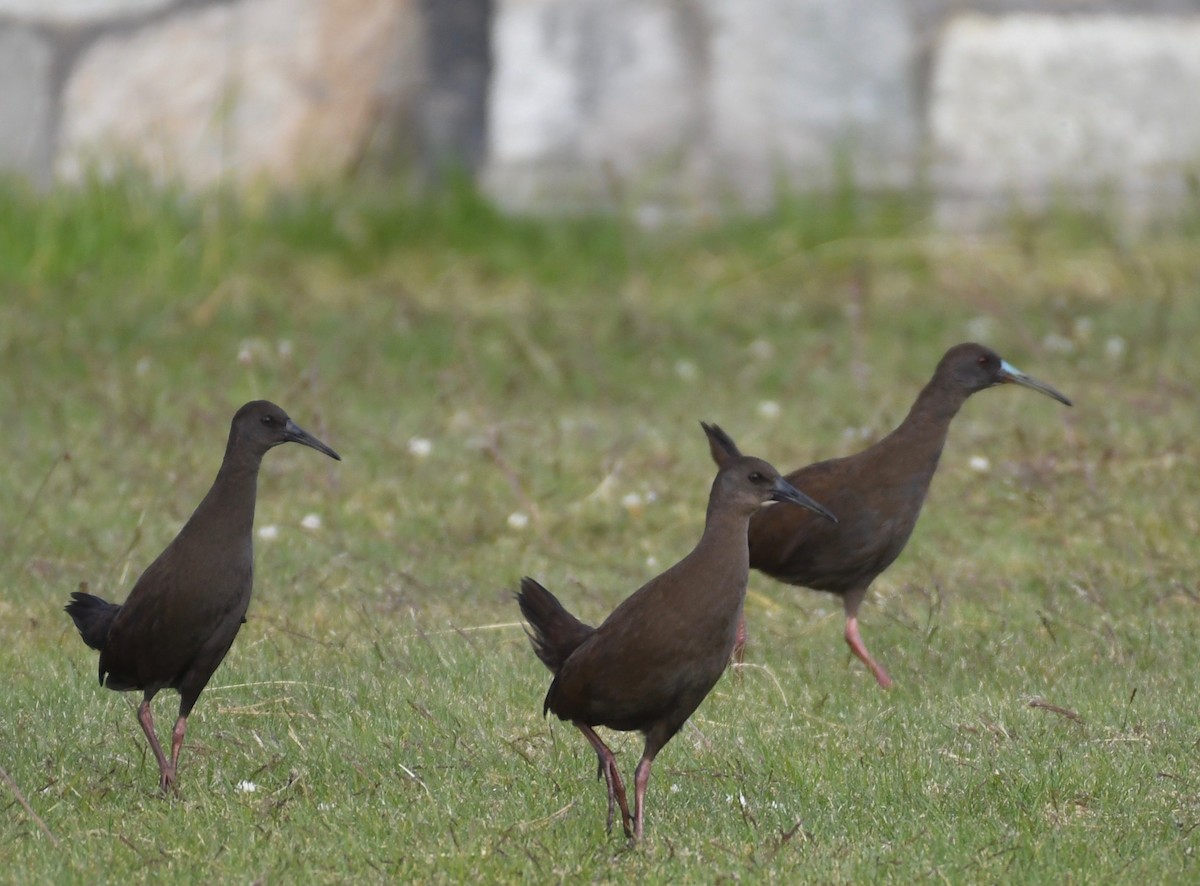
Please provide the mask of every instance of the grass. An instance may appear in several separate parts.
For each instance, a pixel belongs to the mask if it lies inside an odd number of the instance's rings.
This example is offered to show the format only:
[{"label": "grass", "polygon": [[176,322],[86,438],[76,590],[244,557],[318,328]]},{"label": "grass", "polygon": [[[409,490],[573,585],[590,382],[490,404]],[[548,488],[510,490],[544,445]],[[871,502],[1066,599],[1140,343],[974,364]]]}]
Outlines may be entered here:
[{"label": "grass", "polygon": [[[1192,222],[1133,238],[1098,219],[1017,220],[1003,233],[969,240],[930,233],[917,203],[839,196],[790,202],[774,216],[650,234],[613,220],[510,221],[464,189],[422,204],[387,193],[312,193],[284,201],[193,200],[129,181],[37,196],[8,185],[0,198],[0,406],[6,419],[0,483],[0,640],[2,841],[7,881],[90,882],[155,876],[176,881],[520,880],[1089,882],[1193,882],[1200,820],[1196,463],[1200,258]],[[511,596],[521,574],[535,575],[591,622],[695,543],[712,472],[698,419],[720,421],[743,448],[787,468],[861,447],[898,422],[946,346],[975,337],[1076,399],[1074,410],[1013,387],[978,394],[956,420],[926,511],[903,558],[877,582],[862,620],[868,643],[899,684],[885,694],[844,650],[837,600],[751,577],[749,666],[724,680],[659,758],[650,787],[646,842],[632,851],[603,831],[604,800],[590,749],[571,727],[539,715],[548,677],[527,646]],[[95,663],[60,608],[79,583],[119,600],[212,482],[232,411],[250,397],[270,397],[345,457],[339,465],[297,446],[273,452],[263,465],[257,525],[278,527],[277,538],[256,540],[258,576],[249,622],[191,717],[178,798],[163,799],[129,699],[96,686]],[[641,751],[637,736],[613,737],[627,774]],[[174,719],[173,693],[156,702],[160,731]],[[426,458],[409,451],[411,438],[431,441]]]}]

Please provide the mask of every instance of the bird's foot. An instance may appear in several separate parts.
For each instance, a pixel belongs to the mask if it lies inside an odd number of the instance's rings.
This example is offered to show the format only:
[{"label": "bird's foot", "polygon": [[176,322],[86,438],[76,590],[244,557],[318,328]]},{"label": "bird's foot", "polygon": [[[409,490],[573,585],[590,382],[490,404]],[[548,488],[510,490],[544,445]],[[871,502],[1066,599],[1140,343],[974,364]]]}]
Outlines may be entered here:
[{"label": "bird's foot", "polygon": [[852,653],[871,671],[881,688],[888,689],[893,685],[892,679],[881,665],[873,659],[863,643],[857,625],[857,619],[852,616],[847,616],[844,638]]},{"label": "bird's foot", "polygon": [[164,794],[171,792],[177,795],[179,791],[176,781],[176,766],[169,764],[161,770],[160,777],[160,791]]},{"label": "bird's foot", "polygon": [[880,687],[886,690],[891,688],[893,684],[893,680],[884,669],[876,664],[872,671]]},{"label": "bird's foot", "polygon": [[622,818],[622,827],[627,837],[632,835],[631,824],[633,817],[629,810],[625,790],[614,760],[610,759],[601,764],[601,771],[605,779],[608,797],[608,802],[606,824],[606,832],[611,834],[616,807],[620,807]]}]

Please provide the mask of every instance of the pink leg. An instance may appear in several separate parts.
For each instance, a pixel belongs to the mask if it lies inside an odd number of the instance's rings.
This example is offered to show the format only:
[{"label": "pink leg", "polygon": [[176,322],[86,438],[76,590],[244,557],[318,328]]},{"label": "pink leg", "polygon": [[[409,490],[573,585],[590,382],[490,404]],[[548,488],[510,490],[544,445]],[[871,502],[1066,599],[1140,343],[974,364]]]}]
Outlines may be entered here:
[{"label": "pink leg", "polygon": [[172,749],[170,766],[171,776],[171,781],[174,782],[179,756],[184,740],[187,718],[186,716],[180,716],[177,720],[172,733]]},{"label": "pink leg", "polygon": [[628,808],[626,792],[621,779],[614,755],[604,742],[591,727],[581,721],[573,721],[575,726],[582,732],[594,749],[598,758],[598,777],[602,775],[605,779],[608,796],[608,809],[606,823],[606,831],[611,832],[614,815],[614,803],[619,804],[622,814],[622,825],[627,838],[632,836],[630,825],[632,818]]},{"label": "pink leg", "polygon": [[642,840],[644,829],[645,797],[654,756],[644,755],[640,761],[635,771],[635,818],[633,840]]},{"label": "pink leg", "polygon": [[174,783],[175,769],[173,764],[168,761],[162,749],[155,731],[149,698],[145,698],[137,710],[138,721],[149,742],[160,769],[160,789],[164,791]]},{"label": "pink leg", "polygon": [[733,660],[736,664],[742,664],[744,661],[744,655],[745,647],[748,635],[746,624],[745,616],[743,612],[739,620],[736,632],[732,656]]},{"label": "pink leg", "polygon": [[893,682],[885,669],[872,658],[862,641],[857,625],[856,617],[851,616],[846,618],[845,639],[854,655],[860,659],[871,671],[880,686],[884,689],[890,688]]},{"label": "pink leg", "polygon": [[849,592],[843,596],[843,601],[846,618],[844,636],[845,640],[853,654],[861,660],[870,670],[880,686],[884,689],[890,688],[894,683],[885,669],[873,659],[862,640],[857,623],[857,612],[866,592],[866,587]]}]

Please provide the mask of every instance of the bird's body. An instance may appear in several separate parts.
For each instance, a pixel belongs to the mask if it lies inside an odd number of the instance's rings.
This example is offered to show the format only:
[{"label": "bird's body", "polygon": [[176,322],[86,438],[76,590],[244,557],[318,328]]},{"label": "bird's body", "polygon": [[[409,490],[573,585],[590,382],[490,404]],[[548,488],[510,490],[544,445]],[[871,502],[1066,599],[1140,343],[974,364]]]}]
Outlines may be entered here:
[{"label": "bird's body", "polygon": [[[750,515],[769,500],[789,501],[828,515],[822,507],[781,480],[774,468],[760,460],[742,456],[719,428],[704,426],[720,468],[711,493],[704,531],[692,553],[629,596],[595,629],[569,614],[549,592],[530,577],[523,580],[518,602],[533,631],[530,638],[539,657],[554,674],[543,708],[576,725],[596,750],[600,771],[608,786],[610,828],[614,801],[619,802],[627,834],[637,840],[643,833],[645,792],[653,759],[711,691],[727,665],[742,611],[749,569],[746,529]],[[613,755],[594,730],[595,726],[643,733],[647,741],[635,775],[635,813],[631,817]]]},{"label": "bird's body", "polygon": [[[955,346],[947,352],[901,424],[876,444],[854,455],[818,462],[785,475],[787,480],[825,504],[839,517],[836,525],[821,521],[798,509],[771,509],[752,516],[748,531],[750,566],[780,581],[842,596],[846,619],[845,639],[854,654],[868,666],[882,687],[891,686],[891,678],[866,650],[857,626],[857,611],[872,581],[895,561],[906,545],[922,509],[954,416],[972,393],[997,384],[1014,383],[1030,387],[1070,406],[1070,401],[1056,390],[1018,371],[982,345],[968,343]],[[739,658],[745,634],[741,625],[735,653]]]},{"label": "bird's body", "polygon": [[[295,425],[279,407],[262,400],[243,405],[233,419],[225,456],[213,486],[176,537],[141,575],[123,604],[115,604],[83,592],[75,592],[66,607],[86,644],[99,650],[99,677],[101,684],[118,691],[139,690],[145,694],[137,715],[160,765],[160,786],[165,789],[173,784],[187,718],[205,686],[230,649],[247,613],[253,585],[253,528],[258,472],[265,452],[283,442],[300,442],[339,460],[335,452]],[[180,692],[179,714],[173,734],[171,760],[167,760],[158,743],[149,706],[156,692],[169,688]]]},{"label": "bird's body", "polygon": [[[717,543],[706,543],[704,538],[686,558],[654,578],[621,603],[576,649],[557,673],[546,697],[545,708],[570,721],[595,713],[596,724],[621,731],[657,731],[663,745],[700,704],[726,667],[742,605],[749,565],[744,545],[723,545],[719,539],[745,533],[745,517],[725,511],[709,517],[704,533]],[[625,667],[623,660],[631,649],[637,649],[637,668]],[[622,680],[604,679],[620,671]]]}]

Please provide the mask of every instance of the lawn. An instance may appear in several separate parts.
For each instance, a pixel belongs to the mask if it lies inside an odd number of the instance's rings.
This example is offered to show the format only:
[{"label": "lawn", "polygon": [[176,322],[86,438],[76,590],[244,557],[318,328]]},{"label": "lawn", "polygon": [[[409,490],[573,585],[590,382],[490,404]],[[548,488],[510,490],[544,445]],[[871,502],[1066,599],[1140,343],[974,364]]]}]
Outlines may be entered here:
[{"label": "lawn", "polygon": [[[13,882],[626,881],[1195,882],[1200,841],[1200,619],[1197,442],[1200,432],[1200,227],[1193,219],[1142,233],[1063,212],[971,238],[933,232],[919,201],[867,199],[848,193],[787,203],[774,215],[648,233],[614,219],[507,220],[461,188],[428,202],[376,187],[275,199],[187,198],[130,181],[35,195],[13,185],[0,189],[0,405],[5,421],[0,486],[0,738],[2,879]],[[646,840],[633,849],[603,829],[605,799],[591,749],[571,726],[540,715],[549,676],[528,647],[512,597],[522,574],[534,575],[591,623],[696,543],[714,470],[698,420],[718,421],[744,449],[787,469],[863,447],[898,423],[947,346],[974,338],[1074,399],[1072,410],[1013,385],[977,394],[956,419],[923,516],[903,557],[877,581],[860,617],[866,642],[898,684],[885,693],[844,646],[839,601],[751,575],[747,665],[728,674],[658,759],[649,789]],[[95,662],[61,609],[78,585],[117,601],[179,528],[213,480],[235,408],[262,396],[341,453],[341,464],[295,445],[270,452],[259,480],[255,591],[248,622],[190,718],[177,796],[159,796],[157,769],[134,718],[134,699],[98,687]],[[630,781],[641,737],[608,733]],[[175,718],[176,695],[164,691],[155,704],[161,734]]]}]

